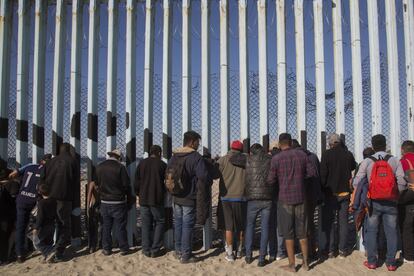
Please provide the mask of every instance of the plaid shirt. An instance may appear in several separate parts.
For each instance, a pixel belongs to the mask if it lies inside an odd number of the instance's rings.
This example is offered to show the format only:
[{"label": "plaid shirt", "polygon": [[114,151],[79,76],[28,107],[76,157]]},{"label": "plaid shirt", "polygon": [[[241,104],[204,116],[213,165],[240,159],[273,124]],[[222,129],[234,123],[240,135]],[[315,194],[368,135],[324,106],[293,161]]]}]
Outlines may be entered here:
[{"label": "plaid shirt", "polygon": [[316,177],[317,173],[316,169],[306,154],[306,153],[301,150],[295,149],[287,149],[277,154],[272,158],[270,171],[268,181],[274,184],[278,184],[279,190],[278,200],[285,204],[292,205],[303,203],[305,198],[305,178]]}]

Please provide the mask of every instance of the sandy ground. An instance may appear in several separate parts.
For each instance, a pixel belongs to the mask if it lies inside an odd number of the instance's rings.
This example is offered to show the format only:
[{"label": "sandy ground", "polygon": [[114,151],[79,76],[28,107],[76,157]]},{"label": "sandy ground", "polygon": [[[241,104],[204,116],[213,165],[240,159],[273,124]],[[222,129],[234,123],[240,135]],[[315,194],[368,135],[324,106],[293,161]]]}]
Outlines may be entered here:
[{"label": "sandy ground", "polygon": [[[218,249],[213,249],[206,252],[200,251],[196,253],[201,260],[194,264],[181,265],[174,257],[171,251],[164,256],[153,259],[143,256],[140,250],[128,256],[122,256],[116,251],[109,257],[104,256],[100,251],[93,254],[88,255],[82,250],[70,252],[74,257],[63,262],[55,264],[47,264],[41,263],[41,256],[34,256],[22,264],[13,263],[0,268],[0,275],[24,275],[28,274],[37,276],[44,275],[148,275],[250,275],[295,275],[284,271],[279,267],[287,263],[286,259],[269,264],[262,268],[257,267],[257,260],[248,266],[243,259],[237,260],[233,263],[229,263],[225,260],[222,252]],[[324,263],[313,265],[311,270],[307,272],[299,270],[297,275],[398,275],[414,275],[414,265],[404,264],[395,272],[388,272],[385,265],[374,271],[370,271],[363,266],[364,256],[362,252],[355,252],[344,260],[338,258],[325,261]]]}]

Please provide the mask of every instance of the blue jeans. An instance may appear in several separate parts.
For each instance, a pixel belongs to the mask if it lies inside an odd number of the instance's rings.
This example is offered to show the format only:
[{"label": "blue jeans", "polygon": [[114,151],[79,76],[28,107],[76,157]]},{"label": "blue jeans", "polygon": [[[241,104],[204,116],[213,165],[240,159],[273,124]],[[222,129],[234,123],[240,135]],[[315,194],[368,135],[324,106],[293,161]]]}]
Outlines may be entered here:
[{"label": "blue jeans", "polygon": [[115,231],[118,236],[117,238],[119,245],[120,250],[123,252],[128,251],[129,247],[127,239],[127,233],[126,229],[127,221],[127,207],[126,203],[120,204],[111,204],[101,203],[101,207],[100,209],[102,217],[103,224],[102,239],[102,246],[104,250],[112,251],[112,238],[111,234],[112,226],[115,225]]},{"label": "blue jeans", "polygon": [[174,230],[175,246],[175,250],[177,254],[181,254],[182,259],[186,260],[190,258],[192,254],[192,239],[193,231],[195,223],[196,210],[194,206],[184,206],[173,203],[174,219]]},{"label": "blue jeans", "polygon": [[142,238],[142,247],[144,252],[158,252],[161,248],[163,240],[163,237],[165,221],[164,206],[141,206],[140,211],[142,224],[141,228]]},{"label": "blue jeans", "polygon": [[277,226],[277,201],[273,201],[272,204],[270,217],[269,222],[269,255],[272,257],[277,257],[286,256],[286,249],[283,237],[280,234],[279,228]]},{"label": "blue jeans", "polygon": [[259,261],[263,261],[267,254],[267,248],[269,232],[269,221],[271,212],[272,202],[270,201],[254,201],[248,201],[247,206],[247,222],[246,227],[245,240],[246,256],[251,258],[252,254],[252,248],[255,231],[256,220],[259,213],[261,217],[261,237],[260,242]]},{"label": "blue jeans", "polygon": [[31,212],[33,208],[33,205],[28,205],[26,206],[18,206],[17,208],[16,231],[16,243],[15,247],[16,255],[19,256],[23,256],[26,252],[25,247],[26,235],[26,231],[29,221]]},{"label": "blue jeans", "polygon": [[395,255],[396,255],[398,239],[397,234],[397,221],[398,211],[397,206],[394,202],[378,201],[372,201],[372,212],[371,216],[368,216],[366,223],[366,242],[368,258],[368,263],[373,264],[377,263],[378,246],[377,242],[377,238],[380,221],[382,220],[387,243],[387,247],[386,262],[387,265],[395,265]]}]

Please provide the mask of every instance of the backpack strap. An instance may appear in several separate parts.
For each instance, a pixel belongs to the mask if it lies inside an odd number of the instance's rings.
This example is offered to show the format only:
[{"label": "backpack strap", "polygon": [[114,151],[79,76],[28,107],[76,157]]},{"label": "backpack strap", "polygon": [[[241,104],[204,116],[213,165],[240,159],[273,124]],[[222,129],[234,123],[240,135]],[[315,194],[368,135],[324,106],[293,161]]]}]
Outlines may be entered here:
[{"label": "backpack strap", "polygon": [[387,163],[389,160],[392,156],[392,155],[387,154],[384,158],[384,159]]},{"label": "backpack strap", "polygon": [[372,160],[374,163],[378,161],[378,159],[372,156],[367,157]]},{"label": "backpack strap", "polygon": [[409,169],[412,170],[414,169],[412,164],[410,160],[406,158],[405,159],[407,162],[409,166]]}]

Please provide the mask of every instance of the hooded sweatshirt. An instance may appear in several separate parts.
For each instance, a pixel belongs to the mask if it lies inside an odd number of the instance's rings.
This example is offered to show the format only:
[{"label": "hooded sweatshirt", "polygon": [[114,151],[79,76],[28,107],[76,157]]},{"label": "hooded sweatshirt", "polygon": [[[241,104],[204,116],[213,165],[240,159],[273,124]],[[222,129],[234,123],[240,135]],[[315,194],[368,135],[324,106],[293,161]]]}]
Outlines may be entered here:
[{"label": "hooded sweatshirt", "polygon": [[227,154],[218,160],[219,168],[222,175],[220,182],[220,196],[223,201],[245,201],[245,197],[244,193],[245,189],[245,168],[247,157],[242,153],[238,151],[234,150],[230,150]]},{"label": "hooded sweatshirt", "polygon": [[169,165],[176,161],[177,158],[181,157],[185,157],[186,159],[184,167],[188,176],[188,183],[185,184],[185,189],[184,193],[178,196],[173,196],[174,203],[179,205],[186,206],[195,206],[197,197],[197,187],[204,187],[208,181],[208,174],[204,159],[202,157],[199,153],[192,148],[188,147],[183,147],[175,150],[172,157],[169,162]]}]

